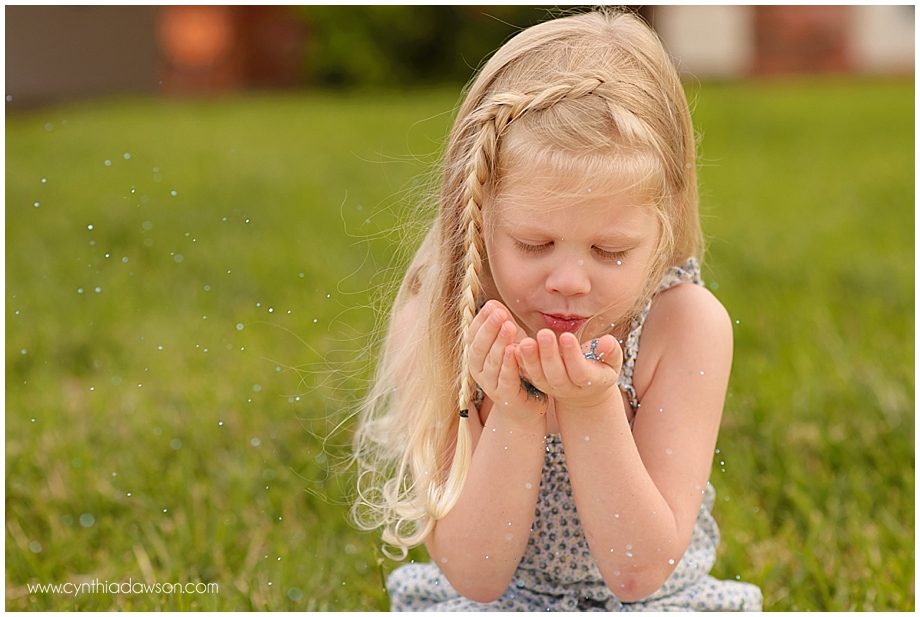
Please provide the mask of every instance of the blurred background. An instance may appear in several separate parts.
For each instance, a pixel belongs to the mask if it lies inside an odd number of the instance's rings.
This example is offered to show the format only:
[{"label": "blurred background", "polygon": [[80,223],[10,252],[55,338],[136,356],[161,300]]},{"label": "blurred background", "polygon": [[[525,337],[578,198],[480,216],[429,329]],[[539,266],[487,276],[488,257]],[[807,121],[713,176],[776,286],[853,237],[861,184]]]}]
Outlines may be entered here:
[{"label": "blurred background", "polygon": [[[386,610],[383,577],[397,565],[381,556],[378,535],[359,532],[345,522],[354,482],[347,461],[352,407],[368,385],[381,316],[428,219],[438,159],[464,84],[488,55],[521,28],[583,8],[503,6],[208,6],[6,6],[6,21],[6,411],[6,608],[12,610]],[[702,211],[709,242],[703,276],[735,321],[735,364],[712,474],[723,541],[713,575],[760,584],[767,610],[914,610],[914,6],[646,6],[634,7],[659,33],[683,74],[700,140]],[[60,593],[36,584],[217,582],[217,593]],[[428,559],[421,547],[409,559]]]},{"label": "blurred background", "polygon": [[[311,87],[398,87],[421,84],[466,82],[472,69],[511,33],[561,11],[550,7],[408,6],[353,7],[233,6],[123,6],[12,6],[6,8],[6,91],[13,107],[127,92],[178,96]],[[636,8],[656,29],[686,74],[698,77],[739,78],[768,75],[829,73],[913,75],[914,47],[914,6],[902,6],[645,6]]]}]

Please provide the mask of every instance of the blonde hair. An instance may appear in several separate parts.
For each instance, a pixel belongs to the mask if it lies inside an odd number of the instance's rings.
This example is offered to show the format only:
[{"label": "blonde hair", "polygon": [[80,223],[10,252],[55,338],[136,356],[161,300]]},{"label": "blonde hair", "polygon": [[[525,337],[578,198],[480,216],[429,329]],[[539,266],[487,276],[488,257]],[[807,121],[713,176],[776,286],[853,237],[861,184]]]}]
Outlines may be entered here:
[{"label": "blonde hair", "polygon": [[[382,528],[382,538],[402,559],[409,548],[424,542],[437,520],[445,516],[458,500],[468,471],[472,450],[469,422],[460,412],[477,413],[473,400],[476,386],[469,371],[467,357],[470,323],[482,303],[489,272],[484,262],[483,209],[500,188],[501,177],[512,165],[546,163],[558,168],[631,176],[652,190],[652,204],[660,219],[659,242],[644,297],[649,297],[665,269],[698,254],[701,247],[693,129],[683,88],[673,65],[656,34],[632,13],[601,11],[554,19],[522,31],[495,52],[468,87],[444,155],[437,217],[409,267],[396,298],[372,386],[361,406],[353,456],[358,465],[358,496],[351,514],[362,529]],[[410,301],[418,314],[397,324],[398,315]]]}]

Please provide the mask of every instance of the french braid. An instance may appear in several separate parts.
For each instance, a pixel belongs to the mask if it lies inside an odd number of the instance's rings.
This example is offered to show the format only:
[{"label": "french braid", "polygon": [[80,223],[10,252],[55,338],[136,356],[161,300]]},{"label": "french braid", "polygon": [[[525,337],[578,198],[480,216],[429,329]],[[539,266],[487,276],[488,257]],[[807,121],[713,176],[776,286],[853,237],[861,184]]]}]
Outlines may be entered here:
[{"label": "french braid", "polygon": [[462,209],[459,225],[463,240],[464,253],[462,279],[459,301],[460,363],[458,405],[460,418],[452,465],[442,495],[446,497],[446,503],[440,503],[434,509],[436,518],[446,515],[456,502],[466,478],[472,451],[472,441],[467,417],[473,405],[473,394],[477,386],[469,367],[470,327],[477,310],[482,292],[481,277],[484,244],[482,234],[482,209],[486,187],[490,181],[495,168],[500,136],[511,122],[526,113],[545,109],[565,99],[573,99],[592,94],[604,81],[596,78],[570,78],[538,91],[519,93],[503,93],[492,96],[468,117],[467,127],[475,132],[463,180]]}]

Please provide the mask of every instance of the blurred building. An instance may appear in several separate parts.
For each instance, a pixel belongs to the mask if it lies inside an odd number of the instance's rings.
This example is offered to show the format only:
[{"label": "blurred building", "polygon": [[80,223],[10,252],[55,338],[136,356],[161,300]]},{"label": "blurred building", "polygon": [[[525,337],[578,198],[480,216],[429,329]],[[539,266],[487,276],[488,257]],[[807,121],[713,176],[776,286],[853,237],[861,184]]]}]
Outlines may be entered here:
[{"label": "blurred building", "polygon": [[914,74],[914,9],[913,5],[885,6],[662,6],[653,8],[651,21],[684,72],[702,77],[730,77],[806,73],[835,73]]},{"label": "blurred building", "polygon": [[[291,6],[6,6],[6,92],[8,105],[18,106],[117,93],[207,94],[258,88],[282,88],[303,85],[310,33],[302,12]],[[643,6],[641,12],[659,32],[683,72],[700,78],[717,77],[729,78],[797,73],[831,73],[914,74],[914,6]],[[340,7],[344,14],[360,7]],[[473,10],[485,10],[489,7],[469,7]]]},{"label": "blurred building", "polygon": [[288,6],[10,6],[6,6],[6,100],[16,106],[119,93],[208,94],[259,88],[280,88],[300,85],[306,34],[303,24]]}]

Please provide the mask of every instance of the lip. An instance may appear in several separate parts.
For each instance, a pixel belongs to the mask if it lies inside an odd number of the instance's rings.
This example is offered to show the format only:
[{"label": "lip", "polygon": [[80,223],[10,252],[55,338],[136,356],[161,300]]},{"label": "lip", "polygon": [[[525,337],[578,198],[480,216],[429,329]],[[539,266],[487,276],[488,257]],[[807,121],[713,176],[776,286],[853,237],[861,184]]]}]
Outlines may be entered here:
[{"label": "lip", "polygon": [[557,335],[566,332],[574,333],[582,327],[588,318],[575,315],[558,315],[541,313],[545,326],[556,333]]}]

